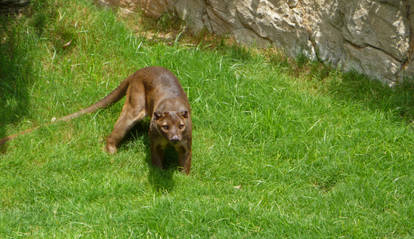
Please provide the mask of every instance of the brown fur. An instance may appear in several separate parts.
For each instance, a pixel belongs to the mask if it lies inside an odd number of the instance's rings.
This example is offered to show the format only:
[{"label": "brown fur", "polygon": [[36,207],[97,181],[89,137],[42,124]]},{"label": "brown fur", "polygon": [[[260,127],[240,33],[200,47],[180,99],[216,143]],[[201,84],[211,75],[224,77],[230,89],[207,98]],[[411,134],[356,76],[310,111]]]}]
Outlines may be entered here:
[{"label": "brown fur", "polygon": [[113,131],[107,139],[106,150],[110,153],[114,153],[118,150],[116,147],[125,135],[128,130],[137,122],[147,116],[151,117],[149,132],[151,147],[151,153],[152,163],[158,167],[163,168],[163,164],[165,148],[169,145],[173,146],[178,154],[179,164],[187,175],[190,172],[191,162],[192,126],[190,114],[190,106],[186,95],[176,77],[169,71],[160,67],[150,67],[139,70],[131,76],[127,78],[128,84],[126,95],[126,100],[121,113],[114,127]]},{"label": "brown fur", "polygon": [[[140,120],[147,116],[151,116],[149,134],[151,145],[151,153],[152,163],[158,167],[163,168],[164,155],[165,149],[169,144],[178,152],[179,165],[187,175],[189,174],[191,166],[192,125],[191,118],[191,110],[187,97],[178,80],[169,70],[161,67],[148,67],[139,70],[125,79],[117,88],[104,98],[92,105],[75,113],[65,116],[53,121],[53,122],[66,121],[108,106],[116,102],[126,95],[126,99],[121,113],[116,123],[112,132],[107,138],[106,151],[112,154],[116,152],[118,145],[128,131]],[[28,133],[38,128],[37,127],[0,139],[0,145],[20,135]]]}]

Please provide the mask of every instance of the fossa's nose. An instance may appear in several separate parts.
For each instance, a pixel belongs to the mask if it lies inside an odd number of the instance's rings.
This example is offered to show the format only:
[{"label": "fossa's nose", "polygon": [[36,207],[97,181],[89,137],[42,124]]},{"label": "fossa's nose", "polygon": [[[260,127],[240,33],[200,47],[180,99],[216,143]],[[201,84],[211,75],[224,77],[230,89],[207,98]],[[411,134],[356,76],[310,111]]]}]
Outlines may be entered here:
[{"label": "fossa's nose", "polygon": [[175,143],[176,142],[180,141],[180,140],[179,136],[175,135],[170,139],[170,141]]}]

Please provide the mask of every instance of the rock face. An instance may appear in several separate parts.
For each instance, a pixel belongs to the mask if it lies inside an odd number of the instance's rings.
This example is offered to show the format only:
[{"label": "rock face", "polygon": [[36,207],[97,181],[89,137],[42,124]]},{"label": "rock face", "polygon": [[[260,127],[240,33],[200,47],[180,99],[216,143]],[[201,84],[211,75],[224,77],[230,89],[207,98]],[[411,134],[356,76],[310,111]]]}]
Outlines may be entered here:
[{"label": "rock face", "polygon": [[414,77],[414,64],[413,60],[414,44],[414,0],[246,0],[123,0],[133,2],[139,2],[144,11],[158,12],[153,16],[158,16],[165,11],[175,11],[179,17],[186,21],[190,29],[195,33],[200,32],[203,28],[213,33],[232,35],[238,42],[259,47],[274,46],[285,51],[289,55],[294,57],[301,53],[314,60],[319,60],[332,65],[346,71],[353,70],[369,75],[391,85],[402,80],[406,77]]}]

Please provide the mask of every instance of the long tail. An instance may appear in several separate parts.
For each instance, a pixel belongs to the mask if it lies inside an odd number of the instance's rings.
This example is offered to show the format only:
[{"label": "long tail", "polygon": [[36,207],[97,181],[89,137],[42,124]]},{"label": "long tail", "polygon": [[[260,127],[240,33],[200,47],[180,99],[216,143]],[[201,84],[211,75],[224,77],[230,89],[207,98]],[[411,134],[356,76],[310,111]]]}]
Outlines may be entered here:
[{"label": "long tail", "polygon": [[0,139],[0,146],[6,143],[6,142],[15,138],[18,136],[26,134],[31,132],[39,128],[41,126],[37,126],[32,128],[31,128],[20,132],[12,135],[10,135]]},{"label": "long tail", "polygon": [[[120,100],[126,93],[130,80],[133,75],[122,81],[120,85],[114,90],[109,94],[97,102],[88,107],[83,109],[79,111],[62,117],[57,119],[53,119],[51,123],[44,124],[42,126],[46,126],[60,121],[68,121],[88,113],[92,113],[98,109],[107,107],[116,102]],[[4,144],[9,141],[17,137],[31,132],[41,127],[40,125],[32,128],[25,130],[15,134],[0,138],[0,145]]]},{"label": "long tail", "polygon": [[128,89],[129,81],[130,77],[129,77],[123,81],[118,87],[109,94],[102,99],[92,105],[77,112],[64,116],[53,121],[53,122],[66,121],[76,118],[84,114],[91,113],[97,110],[98,109],[107,107],[112,104],[120,100],[126,93],[127,87]]}]

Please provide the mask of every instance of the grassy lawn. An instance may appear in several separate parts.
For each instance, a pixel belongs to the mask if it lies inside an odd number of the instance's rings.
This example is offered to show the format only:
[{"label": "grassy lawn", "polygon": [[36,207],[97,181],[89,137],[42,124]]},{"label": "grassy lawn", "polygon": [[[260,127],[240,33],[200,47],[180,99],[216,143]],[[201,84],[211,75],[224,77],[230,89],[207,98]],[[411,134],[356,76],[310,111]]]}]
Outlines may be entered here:
[{"label": "grassy lawn", "polygon": [[152,65],[165,66],[177,75],[189,97],[193,113],[193,167],[189,177],[173,169],[161,171],[151,166],[147,133],[148,122],[144,122],[135,128],[121,146],[117,155],[109,156],[103,150],[105,137],[110,133],[122,107],[122,101],[111,107],[69,122],[48,126],[9,142],[0,155],[0,238],[414,238],[414,232],[414,94],[414,90],[408,86],[389,89],[358,74],[338,72],[300,58],[293,62],[270,51],[257,52],[221,43],[214,44],[201,41],[197,44],[188,44],[177,38],[169,42],[144,38],[140,32],[132,29],[128,20],[122,20],[112,11],[94,6],[91,1],[37,1],[27,15],[16,19],[0,18],[0,138],[48,122],[51,118],[69,114],[97,101],[117,86],[119,82],[139,68]]}]

